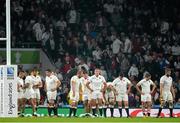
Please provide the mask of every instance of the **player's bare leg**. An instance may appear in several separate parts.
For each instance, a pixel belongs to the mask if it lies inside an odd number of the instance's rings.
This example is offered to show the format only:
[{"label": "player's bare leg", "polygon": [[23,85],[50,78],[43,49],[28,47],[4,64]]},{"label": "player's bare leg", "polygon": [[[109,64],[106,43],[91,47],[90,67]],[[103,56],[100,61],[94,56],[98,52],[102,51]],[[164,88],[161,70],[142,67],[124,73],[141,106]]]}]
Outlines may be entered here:
[{"label": "player's bare leg", "polygon": [[147,116],[150,117],[151,113],[151,108],[152,104],[149,100],[147,103]]},{"label": "player's bare leg", "polygon": [[111,117],[115,117],[113,116],[114,114],[114,102],[110,102],[109,106],[111,114]]},{"label": "player's bare leg", "polygon": [[22,99],[18,99],[18,115],[22,114],[21,113],[22,103]]},{"label": "player's bare leg", "polygon": [[161,112],[164,106],[165,106],[165,102],[166,101],[162,100],[161,100],[160,104],[161,102],[160,107],[158,113],[157,118],[161,117],[160,114],[161,116]]},{"label": "player's bare leg", "polygon": [[141,102],[142,106],[142,112],[144,117],[146,117],[146,112],[145,108],[146,106],[146,102],[143,101]]},{"label": "player's bare leg", "polygon": [[36,98],[34,98],[32,99],[33,109],[33,115],[36,116],[37,116],[37,112],[35,111],[37,111],[37,107]]},{"label": "player's bare leg", "polygon": [[50,99],[52,100],[49,100],[48,105],[48,115],[51,116],[52,111],[54,107],[54,100]]},{"label": "player's bare leg", "polygon": [[91,106],[93,115],[95,116],[96,114],[96,99],[92,99],[91,102]]},{"label": "player's bare leg", "polygon": [[22,98],[22,107],[21,108],[22,116],[24,116],[25,109],[26,101],[28,101],[24,98]]},{"label": "player's bare leg", "polygon": [[102,116],[103,112],[102,110],[103,106],[103,99],[98,99],[98,105],[100,116]]},{"label": "player's bare leg", "polygon": [[70,118],[72,116],[72,112],[74,117],[76,116],[77,106],[77,102],[73,100],[70,105],[70,109],[69,116]]},{"label": "player's bare leg", "polygon": [[173,101],[169,100],[168,103],[169,105],[170,117],[173,117]]},{"label": "player's bare leg", "polygon": [[125,111],[126,109],[127,117],[131,116],[129,114],[129,105],[128,101],[124,101]]},{"label": "player's bare leg", "polygon": [[89,113],[89,107],[88,100],[85,100],[84,103],[84,109],[86,113]]},{"label": "player's bare leg", "polygon": [[118,105],[120,117],[122,117],[122,101],[118,101]]},{"label": "player's bare leg", "polygon": [[37,116],[35,114],[36,110],[36,106],[35,105],[37,104],[34,104],[34,99],[32,98],[30,99],[29,100],[29,101],[33,111],[33,116]]}]

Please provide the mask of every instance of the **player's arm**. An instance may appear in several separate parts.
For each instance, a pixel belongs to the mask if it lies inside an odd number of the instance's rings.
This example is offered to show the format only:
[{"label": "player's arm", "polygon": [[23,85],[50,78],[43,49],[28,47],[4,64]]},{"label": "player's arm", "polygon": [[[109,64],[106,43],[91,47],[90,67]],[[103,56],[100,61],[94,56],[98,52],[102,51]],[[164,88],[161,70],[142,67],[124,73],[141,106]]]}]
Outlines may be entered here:
[{"label": "player's arm", "polygon": [[76,84],[74,80],[71,80],[72,84],[72,88],[73,98],[75,96],[75,92]]},{"label": "player's arm", "polygon": [[156,85],[153,81],[151,85],[153,86],[153,87],[151,91],[151,95],[153,93],[156,88]]},{"label": "player's arm", "polygon": [[107,86],[106,82],[104,80],[103,84],[103,88],[102,86],[101,92],[104,92],[106,90]]},{"label": "player's arm", "polygon": [[174,89],[172,84],[171,86],[171,91],[173,98],[174,100],[175,98],[175,94]]},{"label": "player's arm", "polygon": [[129,82],[128,87],[127,93],[128,95],[131,90],[132,84],[130,83]]},{"label": "player's arm", "polygon": [[142,95],[144,95],[144,94],[141,90],[140,88],[141,84],[140,85],[141,80],[137,85],[136,83],[136,88],[138,92]]},{"label": "player's arm", "polygon": [[55,89],[58,89],[61,85],[61,81],[60,80],[56,80],[57,88]]},{"label": "player's arm", "polygon": [[90,81],[89,81],[86,83],[86,87],[92,92],[93,92],[93,90],[90,86]]},{"label": "player's arm", "polygon": [[115,95],[118,95],[118,91],[115,89],[116,83],[115,79],[112,83],[112,89]]},{"label": "player's arm", "polygon": [[161,77],[160,82],[160,98],[162,98],[164,87],[164,79],[165,78]]},{"label": "player's arm", "polygon": [[24,87],[25,89],[29,87],[30,85],[30,83],[25,83]]},{"label": "player's arm", "polygon": [[17,87],[18,92],[20,92],[20,88],[21,86],[18,82]]},{"label": "player's arm", "polygon": [[44,89],[46,93],[47,91],[47,83],[45,81]]}]

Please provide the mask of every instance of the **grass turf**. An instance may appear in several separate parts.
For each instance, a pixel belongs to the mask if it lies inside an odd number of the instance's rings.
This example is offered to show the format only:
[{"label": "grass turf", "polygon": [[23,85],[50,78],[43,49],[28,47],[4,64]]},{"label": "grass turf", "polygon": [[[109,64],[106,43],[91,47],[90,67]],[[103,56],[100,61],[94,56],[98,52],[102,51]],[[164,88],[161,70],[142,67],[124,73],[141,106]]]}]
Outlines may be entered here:
[{"label": "grass turf", "polygon": [[107,122],[180,122],[180,118],[66,118],[44,117],[21,117],[17,118],[0,118],[0,122],[2,123],[3,122],[17,122],[15,123],[20,122],[85,122],[83,123],[88,122],[94,122],[98,123],[102,122],[100,123]]}]

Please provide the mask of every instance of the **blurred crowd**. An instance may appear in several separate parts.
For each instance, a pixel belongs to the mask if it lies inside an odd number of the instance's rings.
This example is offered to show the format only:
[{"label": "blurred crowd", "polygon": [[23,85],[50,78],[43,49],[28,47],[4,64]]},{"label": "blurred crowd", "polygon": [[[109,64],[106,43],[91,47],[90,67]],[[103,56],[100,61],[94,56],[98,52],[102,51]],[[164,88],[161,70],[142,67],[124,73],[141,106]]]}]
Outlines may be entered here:
[{"label": "blurred crowd", "polygon": [[[12,47],[19,48],[24,48],[39,47],[44,50],[57,68],[56,72],[58,77],[65,85],[61,91],[59,99],[61,104],[68,104],[67,98],[70,77],[73,75],[73,70],[78,66],[83,66],[92,74],[94,69],[97,65],[101,67],[102,73],[101,73],[107,81],[112,81],[116,76],[117,78],[119,72],[124,72],[134,85],[143,77],[144,72],[148,72],[152,74],[152,79],[158,87],[153,96],[154,104],[159,104],[159,79],[164,73],[164,68],[167,66],[172,68],[173,83],[176,94],[175,105],[180,106],[180,78],[179,74],[180,66],[180,0],[165,0],[161,1],[157,0],[12,0],[11,7]],[[0,37],[5,37],[5,0],[0,0]],[[129,97],[130,103],[130,107],[140,107],[140,97],[135,88],[133,87]],[[25,45],[27,44],[35,44],[33,45]]]}]

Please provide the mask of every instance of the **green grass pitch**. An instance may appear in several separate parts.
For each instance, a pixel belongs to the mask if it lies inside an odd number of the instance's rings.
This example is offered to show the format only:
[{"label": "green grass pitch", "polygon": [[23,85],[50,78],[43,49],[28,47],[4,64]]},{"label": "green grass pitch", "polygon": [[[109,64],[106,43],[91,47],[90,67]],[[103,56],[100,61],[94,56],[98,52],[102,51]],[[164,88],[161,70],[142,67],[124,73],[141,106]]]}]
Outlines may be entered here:
[{"label": "green grass pitch", "polygon": [[66,117],[68,118],[54,117],[20,117],[18,118],[0,118],[0,123],[9,122],[14,122],[18,123],[19,122],[42,122],[40,123],[47,122],[57,122],[61,123],[62,122],[66,123],[70,122],[68,123],[77,122],[84,122],[82,123],[91,122],[97,123],[110,122],[108,123],[117,122],[137,122],[135,123],[140,122],[147,122],[145,123],[150,122],[172,122],[176,123],[180,122],[180,118],[142,118],[138,117],[134,118],[70,118]]}]

